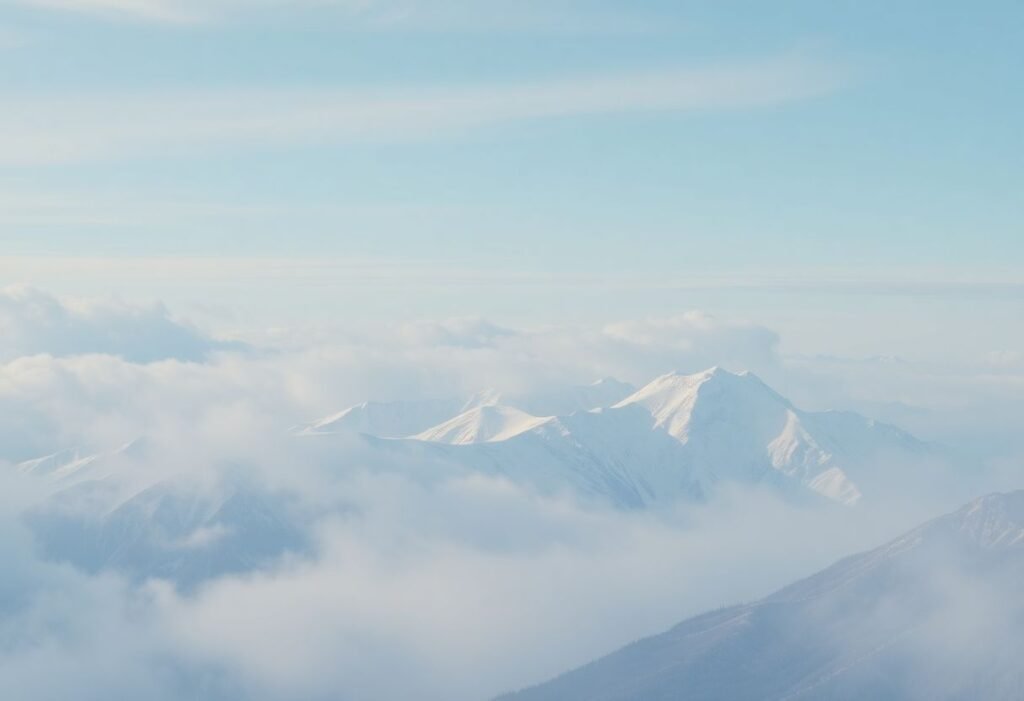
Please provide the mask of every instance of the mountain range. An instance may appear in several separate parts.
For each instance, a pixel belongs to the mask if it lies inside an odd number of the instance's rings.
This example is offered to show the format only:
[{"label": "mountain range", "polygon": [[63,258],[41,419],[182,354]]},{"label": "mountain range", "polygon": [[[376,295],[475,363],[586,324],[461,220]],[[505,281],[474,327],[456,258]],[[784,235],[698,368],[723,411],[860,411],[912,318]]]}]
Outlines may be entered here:
[{"label": "mountain range", "polygon": [[[633,509],[711,501],[719,490],[733,485],[764,486],[792,499],[827,500],[850,506],[894,488],[892,470],[931,455],[934,449],[894,427],[850,413],[802,411],[750,373],[733,373],[714,367],[698,374],[667,373],[638,389],[610,378],[586,386],[515,395],[486,391],[465,399],[360,404],[291,431],[298,460],[313,455],[349,468],[351,440],[362,444],[363,462],[395,465],[413,475],[430,465],[443,477],[480,472],[505,478],[529,490]],[[140,578],[157,575],[191,586],[226,572],[244,571],[282,555],[307,553],[311,547],[303,529],[309,515],[297,510],[294,499],[246,477],[241,466],[201,489],[182,476],[141,483],[138,465],[161,457],[144,437],[107,452],[69,450],[19,464],[19,471],[50,482],[53,494],[31,510],[27,519],[47,555],[95,571],[110,567]],[[341,439],[348,447],[335,450],[332,441]]]},{"label": "mountain range", "polygon": [[[637,389],[614,380],[533,396],[506,396],[493,392],[478,393],[450,416],[442,415],[460,403],[455,401],[371,403],[362,404],[298,429],[297,434],[307,437],[352,432],[393,441],[385,450],[424,454],[472,470],[496,474],[545,492],[569,491],[628,509],[681,500],[707,500],[724,484],[767,484],[794,496],[811,495],[853,505],[867,494],[882,492],[891,481],[887,468],[922,461],[936,450],[895,427],[848,412],[810,412],[799,409],[750,372],[732,373],[718,367],[694,374],[668,373]],[[573,409],[565,414],[536,412],[543,407]]]}]

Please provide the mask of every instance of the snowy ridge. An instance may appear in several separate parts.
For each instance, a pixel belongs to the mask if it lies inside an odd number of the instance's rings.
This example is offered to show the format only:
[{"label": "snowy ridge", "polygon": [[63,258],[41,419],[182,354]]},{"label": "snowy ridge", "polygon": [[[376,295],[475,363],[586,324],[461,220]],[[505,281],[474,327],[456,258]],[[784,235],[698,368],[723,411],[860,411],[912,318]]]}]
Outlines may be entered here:
[{"label": "snowy ridge", "polygon": [[[606,501],[623,508],[641,508],[661,502],[703,499],[701,481],[688,464],[682,445],[662,431],[655,429],[649,414],[637,407],[576,412],[569,416],[544,419],[532,427],[501,440],[462,444],[431,444],[446,460],[467,470],[499,475],[545,493],[560,493],[569,489],[581,496]],[[422,441],[410,440],[404,442],[409,449]]]},{"label": "snowy ridge", "polygon": [[610,378],[606,378],[588,385],[556,387],[532,393],[512,394],[490,389],[480,391],[467,398],[449,398],[429,400],[404,400],[387,402],[367,401],[344,409],[313,422],[292,429],[292,433],[298,435],[319,435],[339,433],[362,433],[383,438],[413,437],[474,409],[499,406],[515,409],[537,417],[555,416],[610,406],[636,390],[632,385]]},{"label": "snowy ridge", "polygon": [[553,417],[536,417],[512,407],[493,405],[487,405],[471,409],[439,425],[411,437],[417,440],[429,441],[459,445],[483,442],[504,441],[553,420]]},{"label": "snowy ridge", "polygon": [[[501,476],[543,493],[571,492],[623,508],[641,508],[680,501],[706,501],[729,484],[766,485],[794,497],[824,498],[850,506],[892,485],[886,465],[901,465],[928,453],[929,447],[896,428],[849,412],[804,412],[750,373],[732,373],[717,367],[691,375],[668,373],[621,398],[632,387],[613,380],[512,398],[520,405],[493,404],[497,393],[479,394],[468,404],[456,399],[362,403],[293,431],[296,436],[360,435],[376,450],[387,450],[397,462],[415,466],[424,454],[461,471],[477,471]],[[72,451],[25,462],[18,469],[59,479],[93,473],[99,465],[117,464],[117,451],[103,455],[80,455]],[[608,405],[559,415],[531,413],[523,406],[585,406],[601,400]]]},{"label": "snowy ridge", "polygon": [[683,698],[763,701],[884,698],[917,701],[940,699],[984,699],[1014,701],[1022,696],[1019,644],[1024,638],[1024,607],[1019,598],[1019,582],[1024,569],[1024,491],[982,497],[953,513],[933,520],[877,549],[850,557],[756,602],[721,609],[691,619],[538,686],[502,697],[502,701],[628,701]]},{"label": "snowy ridge", "polygon": [[458,407],[458,402],[451,400],[423,401],[365,402],[351,407],[294,430],[295,434],[304,435],[329,434],[346,432],[363,433],[380,437],[393,438],[408,436],[420,432],[449,417]]},{"label": "snowy ridge", "polygon": [[999,493],[977,498],[956,512],[932,521],[891,544],[893,548],[910,549],[938,539],[954,540],[987,550],[1024,548],[1024,490],[1005,494]]},{"label": "snowy ridge", "polygon": [[100,478],[108,474],[121,458],[138,455],[146,449],[146,441],[142,439],[135,439],[107,452],[84,452],[80,449],[76,448],[61,451],[45,456],[16,464],[15,469],[22,473],[44,477],[55,482],[68,482],[79,479],[90,478]]},{"label": "snowy ridge", "polygon": [[463,406],[463,411],[479,407],[501,405],[514,407],[536,416],[564,416],[577,412],[609,407],[634,392],[636,388],[631,385],[612,378],[604,378],[588,385],[560,387],[526,394],[511,394],[492,389],[487,389],[473,395]]},{"label": "snowy ridge", "polygon": [[989,549],[999,548],[1024,547],[1024,491],[1008,494],[995,494],[977,499],[962,510],[958,515],[960,519],[960,531],[982,547]]},{"label": "snowy ridge", "polygon": [[19,472],[41,476],[43,475],[59,479],[84,469],[100,457],[98,454],[81,454],[78,449],[71,449],[18,463],[15,467]]}]

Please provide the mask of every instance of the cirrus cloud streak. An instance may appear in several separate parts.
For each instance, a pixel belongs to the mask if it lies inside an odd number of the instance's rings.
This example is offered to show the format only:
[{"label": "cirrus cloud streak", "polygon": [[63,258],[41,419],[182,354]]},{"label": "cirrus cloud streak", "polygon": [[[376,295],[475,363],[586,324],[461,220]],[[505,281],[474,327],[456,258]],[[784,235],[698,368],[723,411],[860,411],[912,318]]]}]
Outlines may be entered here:
[{"label": "cirrus cloud streak", "polygon": [[668,69],[627,74],[589,76],[520,83],[435,88],[358,90],[339,88],[300,90],[267,89],[114,94],[108,96],[12,94],[0,99],[0,165],[11,166],[89,162],[150,156],[165,157],[242,149],[279,149],[296,146],[410,142],[463,135],[469,131],[510,123],[648,112],[679,113],[744,110],[810,99],[834,91],[842,81],[842,72],[837,66],[785,55],[751,62]]}]

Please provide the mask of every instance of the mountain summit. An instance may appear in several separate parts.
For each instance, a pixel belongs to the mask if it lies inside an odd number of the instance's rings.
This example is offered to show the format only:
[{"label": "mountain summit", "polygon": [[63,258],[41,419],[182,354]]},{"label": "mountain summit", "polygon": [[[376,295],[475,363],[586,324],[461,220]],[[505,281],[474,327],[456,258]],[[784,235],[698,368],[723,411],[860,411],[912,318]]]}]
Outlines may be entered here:
[{"label": "mountain summit", "polygon": [[550,417],[536,417],[514,408],[497,405],[485,405],[470,409],[443,423],[412,437],[419,440],[456,444],[503,441],[539,426],[550,420]]}]

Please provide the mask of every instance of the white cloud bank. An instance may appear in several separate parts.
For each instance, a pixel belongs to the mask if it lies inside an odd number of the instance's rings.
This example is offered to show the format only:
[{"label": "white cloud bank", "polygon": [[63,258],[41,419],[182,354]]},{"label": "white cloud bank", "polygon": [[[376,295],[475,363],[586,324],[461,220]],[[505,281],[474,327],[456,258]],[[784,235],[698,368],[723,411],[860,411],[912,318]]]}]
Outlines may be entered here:
[{"label": "white cloud bank", "polygon": [[[351,698],[368,701],[407,698],[453,701],[480,699],[546,677],[700,609],[761,594],[851,548],[868,544],[871,533],[884,532],[877,521],[852,524],[848,513],[794,510],[767,496],[747,495],[722,508],[696,514],[648,516],[582,509],[571,501],[539,499],[504,482],[479,478],[426,485],[346,465],[358,455],[334,454],[335,464],[290,482],[308,498],[335,495],[356,506],[355,514],[318,521],[316,558],[291,561],[250,573],[218,577],[188,595],[163,582],[131,584],[111,573],[92,576],[37,558],[18,522],[21,500],[7,498],[5,537],[19,542],[5,545],[7,584],[0,620],[0,685],[18,698],[115,697],[282,700]],[[196,445],[192,460],[201,459],[202,448]],[[833,536],[824,548],[822,534]]]},{"label": "white cloud bank", "polygon": [[121,303],[115,300],[62,300],[43,291],[28,286],[10,286],[0,290],[0,361],[38,354],[61,356],[89,354],[109,354],[137,362],[147,362],[171,358],[182,360],[202,360],[215,349],[240,348],[240,345],[215,341],[196,329],[173,319],[166,308],[161,305],[138,306]]},{"label": "white cloud bank", "polygon": [[[695,370],[717,362],[785,376],[787,370],[770,329],[694,313],[596,328],[557,327],[520,331],[473,319],[384,328],[371,335],[332,333],[313,344],[287,333],[288,343],[260,353],[217,353],[204,361],[133,362],[124,347],[99,347],[124,336],[147,341],[131,347],[140,359],[173,355],[182,327],[164,310],[58,301],[42,292],[14,290],[5,299],[8,329],[21,329],[0,339],[6,361],[0,365],[0,460],[13,461],[80,444],[105,450],[143,434],[147,450],[124,455],[122,469],[132,487],[186,480],[211,499],[224,479],[242,473],[254,499],[273,490],[291,494],[310,516],[302,525],[316,547],[245,572],[213,576],[192,590],[179,590],[160,578],[139,582],[107,570],[93,575],[41,558],[25,526],[25,513],[48,501],[54,484],[4,467],[0,477],[0,550],[6,569],[0,584],[0,686],[14,698],[281,699],[479,699],[542,679],[704,608],[760,595],[851,550],[873,544],[924,516],[929,504],[918,502],[877,511],[794,508],[764,494],[735,494],[711,509],[626,514],[579,504],[568,498],[542,498],[501,480],[475,476],[434,479],[429,464],[392,466],[350,441],[297,443],[285,431],[290,425],[366,399],[446,396],[490,386],[512,393],[613,375],[639,383],[669,369]],[[191,554],[215,547],[231,533],[204,525],[181,539]],[[159,502],[147,524],[159,523],[170,502]],[[84,504],[108,496],[83,488]]]}]

